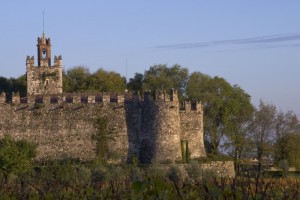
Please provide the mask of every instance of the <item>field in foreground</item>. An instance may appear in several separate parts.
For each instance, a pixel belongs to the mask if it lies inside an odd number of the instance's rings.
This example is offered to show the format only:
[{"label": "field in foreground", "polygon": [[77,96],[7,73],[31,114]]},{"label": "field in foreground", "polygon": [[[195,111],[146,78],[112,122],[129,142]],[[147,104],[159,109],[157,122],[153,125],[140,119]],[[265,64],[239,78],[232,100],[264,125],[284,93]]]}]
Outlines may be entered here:
[{"label": "field in foreground", "polygon": [[145,167],[140,167],[136,165],[107,165],[95,162],[96,163],[82,164],[68,161],[66,162],[51,162],[40,165],[30,172],[16,176],[12,176],[6,181],[1,176],[0,199],[300,199],[300,179],[296,178],[259,178],[241,177],[233,178],[219,177],[212,171],[207,171],[203,172],[199,164],[193,163],[187,168],[188,176],[183,176],[181,170],[175,165],[168,168],[167,170],[162,166],[156,164]]}]

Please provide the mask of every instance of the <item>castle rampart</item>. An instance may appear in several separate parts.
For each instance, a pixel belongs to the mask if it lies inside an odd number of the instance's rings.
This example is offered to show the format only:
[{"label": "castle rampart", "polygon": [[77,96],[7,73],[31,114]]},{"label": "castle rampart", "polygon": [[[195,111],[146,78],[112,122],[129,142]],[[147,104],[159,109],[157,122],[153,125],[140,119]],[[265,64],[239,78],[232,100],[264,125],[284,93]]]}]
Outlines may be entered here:
[{"label": "castle rampart", "polygon": [[115,93],[75,94],[71,93],[47,95],[36,95],[22,98],[17,94],[13,94],[12,103],[4,103],[6,102],[4,93],[0,95],[0,111],[2,114],[0,122],[0,135],[9,134],[18,139],[24,139],[38,144],[38,159],[61,159],[67,157],[75,158],[83,160],[90,160],[96,157],[96,141],[92,139],[94,135],[98,133],[97,120],[103,118],[108,119],[108,128],[112,133],[111,140],[108,141],[110,149],[114,156],[110,159],[115,162],[129,162],[134,155],[139,158],[141,163],[160,162],[172,163],[181,161],[182,151],[181,141],[188,141],[190,145],[188,149],[192,158],[200,157],[205,155],[203,140],[202,107],[199,103],[196,106],[197,110],[193,110],[190,102],[185,102],[185,111],[180,107],[176,91],[172,91],[170,95],[165,92],[155,93],[156,94],[147,93],[142,97],[128,93],[119,94]]}]

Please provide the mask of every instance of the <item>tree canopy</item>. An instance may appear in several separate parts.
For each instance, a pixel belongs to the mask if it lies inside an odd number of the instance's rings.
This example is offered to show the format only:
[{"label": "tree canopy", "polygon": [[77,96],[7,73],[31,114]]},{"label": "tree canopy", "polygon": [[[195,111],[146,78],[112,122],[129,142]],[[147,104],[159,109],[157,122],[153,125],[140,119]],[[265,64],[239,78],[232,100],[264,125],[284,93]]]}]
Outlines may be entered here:
[{"label": "tree canopy", "polygon": [[63,91],[66,92],[113,92],[124,91],[126,87],[126,81],[124,77],[117,73],[112,71],[107,71],[101,68],[92,74],[89,69],[83,66],[78,66],[67,70],[64,74],[63,85]]},{"label": "tree canopy", "polygon": [[19,93],[21,97],[25,97],[27,93],[27,88],[26,75],[24,75],[17,78],[9,78],[1,77],[0,75],[0,95],[2,92],[6,93],[6,95],[10,102],[12,96],[13,91],[15,93],[19,92]]},{"label": "tree canopy", "polygon": [[146,90],[155,91],[169,91],[172,89],[176,89],[179,93],[180,98],[185,95],[186,85],[189,76],[188,69],[176,64],[170,67],[164,64],[159,64],[152,66],[142,74],[138,73],[135,74],[134,78],[130,79],[127,85],[129,89],[142,92]]}]

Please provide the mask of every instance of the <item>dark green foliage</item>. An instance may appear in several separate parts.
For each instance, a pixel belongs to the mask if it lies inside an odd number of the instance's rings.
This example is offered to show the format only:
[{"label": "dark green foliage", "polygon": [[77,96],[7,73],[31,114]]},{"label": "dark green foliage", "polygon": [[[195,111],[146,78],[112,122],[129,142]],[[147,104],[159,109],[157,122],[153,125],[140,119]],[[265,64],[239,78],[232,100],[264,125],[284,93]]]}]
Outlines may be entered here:
[{"label": "dark green foliage", "polygon": [[299,135],[300,131],[299,126],[299,121],[296,114],[291,111],[289,111],[285,113],[281,112],[277,113],[276,119],[275,122],[275,129],[276,137],[274,145],[274,158],[276,163],[281,164],[282,167],[283,165],[282,164],[287,162],[290,165],[298,168],[299,170],[300,164],[299,159],[297,155],[299,155],[300,149],[300,142]]},{"label": "dark green foliage", "polygon": [[143,93],[143,88],[142,88],[144,77],[144,75],[139,73],[135,73],[135,74],[134,78],[130,78],[130,79],[127,85],[127,88],[132,91],[137,91],[141,93]]},{"label": "dark green foliage", "polygon": [[250,101],[250,96],[239,87],[237,85],[231,86],[225,79],[218,77],[213,77],[197,72],[195,72],[190,75],[187,85],[186,93],[190,101],[196,100],[201,101],[204,107],[204,127],[205,137],[209,144],[210,149],[212,153],[218,154],[220,143],[223,138],[226,137],[230,138],[230,146],[233,146],[236,154],[240,154],[244,145],[245,139],[244,126],[250,120],[254,109]]},{"label": "dark green foliage", "polygon": [[89,91],[108,92],[124,92],[126,88],[126,80],[125,78],[120,76],[121,75],[113,71],[107,71],[101,68],[91,75],[90,80],[90,82]]},{"label": "dark green foliage", "polygon": [[102,160],[104,163],[109,157],[113,156],[113,153],[109,147],[109,142],[112,140],[114,140],[113,133],[112,131],[108,129],[108,119],[104,117],[100,118],[98,118],[95,123],[96,129],[97,127],[98,132],[92,136],[92,139],[96,141],[96,153],[98,157],[98,159]]},{"label": "dark green foliage", "polygon": [[36,155],[36,146],[27,142],[23,140],[15,141],[9,136],[7,135],[6,134],[4,138],[0,140],[0,171],[4,177],[4,181],[7,183],[10,175],[14,174],[16,175],[24,173],[31,169],[32,165],[32,160]]},{"label": "dark green foliage", "polygon": [[24,75],[17,78],[8,78],[0,77],[0,95],[2,92],[6,93],[6,94],[8,101],[11,101],[12,97],[12,93],[19,93],[21,97],[25,97],[27,93],[27,84],[26,75]]},{"label": "dark green foliage", "polygon": [[300,168],[300,157],[299,159],[300,151],[300,134],[298,133],[289,133],[277,139],[274,145],[274,154],[275,162],[278,164],[284,160],[290,164],[288,165],[295,167],[298,171]]},{"label": "dark green foliage", "polygon": [[[173,88],[175,89],[179,92],[179,96],[180,98],[184,96],[185,92],[186,85],[188,78],[188,69],[183,67],[179,65],[174,65],[171,67],[166,66],[168,65],[154,65],[149,68],[149,70],[145,71],[142,83],[142,90],[161,91],[169,91]],[[140,86],[139,84],[142,77],[140,74],[136,74],[136,77],[133,79],[131,79],[128,85],[133,88],[139,88]]]},{"label": "dark green foliage", "polygon": [[89,79],[91,75],[89,69],[85,67],[81,66],[80,66],[69,69],[66,73],[63,73],[63,91],[66,92],[80,92],[87,91],[89,87],[90,81]]},{"label": "dark green foliage", "polygon": [[107,71],[102,68],[91,74],[88,68],[82,66],[78,66],[70,69],[63,75],[63,91],[66,92],[119,92],[117,91],[123,92],[126,87],[126,80],[119,74],[115,72],[111,71]]}]

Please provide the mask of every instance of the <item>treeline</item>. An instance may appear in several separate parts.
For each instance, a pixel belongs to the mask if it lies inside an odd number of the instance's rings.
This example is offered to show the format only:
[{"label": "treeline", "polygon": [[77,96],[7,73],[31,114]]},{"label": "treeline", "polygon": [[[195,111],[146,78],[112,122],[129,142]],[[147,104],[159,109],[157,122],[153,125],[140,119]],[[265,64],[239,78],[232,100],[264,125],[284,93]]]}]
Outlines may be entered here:
[{"label": "treeline", "polygon": [[11,100],[11,96],[13,92],[15,93],[19,92],[19,93],[22,97],[26,96],[27,90],[26,91],[27,85],[26,75],[24,75],[17,78],[7,78],[0,76],[0,93],[5,92],[9,100],[10,98]]},{"label": "treeline", "polygon": [[[261,101],[258,107],[252,105],[250,95],[237,85],[232,85],[223,78],[215,76],[214,77],[198,72],[189,73],[188,69],[179,65],[168,66],[166,65],[153,65],[142,74],[138,73],[126,83],[126,79],[116,72],[100,69],[92,74],[87,67],[80,66],[69,69],[63,73],[63,92],[122,92],[126,89],[130,91],[139,91],[141,95],[145,91],[170,90],[174,87],[179,93],[180,100],[198,101],[202,102],[204,109],[204,127],[205,145],[208,153],[215,155],[226,152],[234,159],[237,172],[239,172],[239,163],[245,159],[256,158],[260,164],[265,161],[274,162],[283,169],[293,166],[300,170],[300,135],[299,120],[297,116],[293,111],[283,112],[277,109],[274,105]],[[17,79],[12,79],[0,78],[0,92],[4,91],[8,94],[13,91],[20,91],[21,94],[26,94],[26,78],[23,76]]]}]

